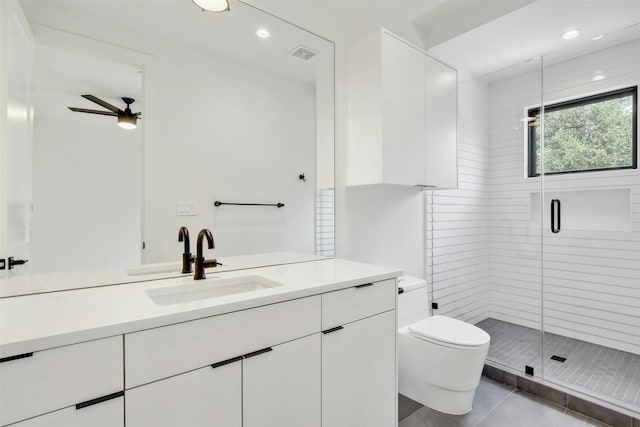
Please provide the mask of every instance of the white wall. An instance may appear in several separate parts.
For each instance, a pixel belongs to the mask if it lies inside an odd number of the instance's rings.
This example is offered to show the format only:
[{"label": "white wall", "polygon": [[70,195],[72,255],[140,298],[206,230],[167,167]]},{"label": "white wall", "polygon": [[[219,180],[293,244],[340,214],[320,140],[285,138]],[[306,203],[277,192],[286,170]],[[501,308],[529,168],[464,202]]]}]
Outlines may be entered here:
[{"label": "white wall", "polygon": [[[146,160],[145,243],[144,262],[174,261],[183,247],[177,242],[178,227],[186,225],[192,233],[192,250],[195,254],[195,238],[200,228],[212,229],[217,249],[208,256],[236,255],[287,250],[314,254],[315,248],[314,228],[316,176],[315,169],[316,111],[314,87],[220,58],[211,58],[188,52],[159,58],[147,86],[154,108],[146,117]],[[212,206],[215,200],[242,203],[285,203],[285,208],[261,207]],[[176,216],[176,204],[180,200],[197,202],[198,210],[196,216]],[[297,178],[303,171],[308,179],[305,183]]]},{"label": "white wall", "polygon": [[337,256],[358,261],[398,268],[406,274],[424,278],[424,193],[415,187],[384,185],[346,187],[348,168],[347,155],[348,139],[347,124],[349,119],[347,109],[348,90],[347,85],[347,45],[339,43],[336,47],[336,208]]},{"label": "white wall", "polygon": [[[631,191],[631,199],[626,208],[631,220],[631,229],[625,232],[603,223],[595,230],[571,230],[570,218],[563,218],[563,230],[557,235],[549,232],[547,205],[544,212],[542,265],[544,269],[544,324],[547,331],[640,354],[640,169],[550,176],[545,178],[544,190],[560,195],[563,190],[595,190],[626,189]],[[490,155],[489,159],[490,219],[490,285],[491,317],[533,327],[540,327],[540,274],[541,270],[540,231],[534,220],[540,215],[530,211],[531,193],[540,192],[540,179],[525,177],[525,142],[520,120],[525,107],[539,103],[540,73],[530,73],[493,83],[490,87]],[[544,67],[544,98],[547,103],[638,84],[640,80],[640,41],[635,41]],[[593,83],[592,77],[597,70],[608,78]]]},{"label": "white wall", "polygon": [[434,313],[451,316],[474,324],[488,316],[488,274],[489,262],[488,221],[488,85],[477,79],[471,79],[459,84],[458,90],[459,174],[459,188],[455,190],[432,191],[426,194],[426,224],[427,234],[426,249],[427,278],[433,289],[432,300],[440,306]]},{"label": "white wall", "polygon": [[37,273],[42,272],[105,268],[120,268],[140,263],[141,246],[141,181],[142,141],[140,128],[129,131],[119,128],[115,117],[93,115],[68,111],[67,105],[102,110],[98,105],[93,106],[79,96],[86,92],[102,98],[104,88],[115,81],[114,92],[125,96],[137,96],[126,89],[132,84],[139,93],[141,84],[137,68],[69,50],[37,43],[36,47],[33,79],[35,116],[34,121],[32,250],[31,271]]},{"label": "white wall", "polygon": [[423,222],[424,214],[423,205],[424,195],[418,188],[412,187],[384,185],[386,186],[359,186],[346,188],[346,209],[350,248],[349,257],[354,260],[401,269],[406,274],[424,277],[424,233]]}]

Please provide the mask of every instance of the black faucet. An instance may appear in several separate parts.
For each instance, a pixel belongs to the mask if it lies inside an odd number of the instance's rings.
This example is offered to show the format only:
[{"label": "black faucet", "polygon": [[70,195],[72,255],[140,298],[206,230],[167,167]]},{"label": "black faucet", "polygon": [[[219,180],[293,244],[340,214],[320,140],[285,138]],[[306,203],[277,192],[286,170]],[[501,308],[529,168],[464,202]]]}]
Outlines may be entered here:
[{"label": "black faucet", "polygon": [[205,268],[210,267],[214,267],[219,264],[216,259],[212,259],[206,260],[203,255],[203,239],[206,237],[209,249],[214,249],[215,246],[213,236],[210,230],[206,229],[202,229],[199,233],[197,239],[197,247],[196,251],[194,280],[201,280],[206,278],[205,272]]},{"label": "black faucet", "polygon": [[182,273],[192,273],[191,263],[195,260],[190,252],[190,243],[189,232],[186,226],[182,226],[179,230],[178,237],[178,242],[184,242],[184,252],[182,256]]}]

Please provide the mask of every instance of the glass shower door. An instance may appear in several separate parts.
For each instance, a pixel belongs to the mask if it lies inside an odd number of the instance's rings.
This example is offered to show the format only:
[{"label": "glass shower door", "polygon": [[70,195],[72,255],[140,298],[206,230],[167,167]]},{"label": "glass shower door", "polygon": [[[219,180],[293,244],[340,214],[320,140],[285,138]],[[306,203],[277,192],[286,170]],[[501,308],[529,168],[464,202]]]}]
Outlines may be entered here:
[{"label": "glass shower door", "polygon": [[489,313],[487,318],[477,324],[491,335],[488,363],[498,367],[506,367],[519,373],[527,373],[537,376],[541,374],[541,236],[540,195],[542,190],[540,177],[528,177],[525,159],[527,154],[526,137],[540,125],[537,118],[528,114],[530,109],[541,105],[541,58],[536,58],[514,66],[508,67],[483,78],[488,84],[489,98],[488,201],[489,271],[488,307]]},{"label": "glass shower door", "polygon": [[542,301],[544,378],[548,380],[640,413],[640,172],[638,168],[637,129],[638,96],[637,88],[640,77],[640,25],[598,38],[585,35],[585,40],[568,49],[543,57],[543,108],[530,111],[540,119],[539,133],[529,136],[529,176],[541,175],[543,192],[541,209],[543,250]]}]

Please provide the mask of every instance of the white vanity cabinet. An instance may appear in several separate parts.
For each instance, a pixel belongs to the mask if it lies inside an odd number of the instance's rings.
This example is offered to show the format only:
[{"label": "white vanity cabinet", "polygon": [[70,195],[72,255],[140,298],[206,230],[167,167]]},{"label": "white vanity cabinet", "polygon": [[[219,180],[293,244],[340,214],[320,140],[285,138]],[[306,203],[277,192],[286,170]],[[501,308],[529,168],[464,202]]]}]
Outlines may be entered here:
[{"label": "white vanity cabinet", "polygon": [[[156,310],[145,291],[167,286],[165,282],[138,284],[132,299],[140,295],[138,320],[122,323],[128,313],[109,318],[115,306],[110,304],[102,318],[97,313],[110,289],[91,289],[92,299],[84,300],[85,292],[73,293],[70,309],[80,304],[95,304],[91,313],[100,319],[98,328],[80,324],[93,319],[79,319],[75,335],[43,334],[48,340],[33,343],[34,348],[53,342],[59,346],[44,350],[12,355],[11,349],[28,351],[27,340],[5,341],[0,349],[0,425],[27,427],[172,427],[180,426],[263,427],[388,427],[396,424],[396,286],[395,271],[357,263],[328,261],[315,264],[278,267],[274,276],[283,280],[284,295],[256,294],[232,301],[220,299],[194,303],[168,309],[163,306]],[[0,300],[0,305],[15,312],[13,299]],[[58,332],[71,321],[52,327]]]},{"label": "white vanity cabinet", "polygon": [[122,400],[123,385],[122,336],[107,338],[35,352],[5,357],[0,360],[0,425],[5,425],[30,418],[38,417],[18,425],[33,426],[45,425],[49,426],[62,425],[72,426],[91,425],[103,425],[105,419],[116,420],[108,425],[116,427],[123,424],[123,411]]},{"label": "white vanity cabinet", "polygon": [[264,349],[202,368],[128,390],[126,394],[127,403],[126,422],[127,427],[173,427],[181,425],[187,426],[262,427],[320,427],[320,333]]},{"label": "white vanity cabinet", "polygon": [[193,425],[247,426],[276,427],[320,426],[320,358],[321,296],[313,296],[133,333],[125,335],[126,384],[126,426],[131,427]]},{"label": "white vanity cabinet", "polygon": [[384,29],[380,29],[351,46],[348,53],[348,185],[392,184],[444,188],[457,188],[457,75],[455,70],[429,56],[421,50]]},{"label": "white vanity cabinet", "polygon": [[394,279],[329,293],[323,295],[323,326],[332,326],[323,331],[322,344],[322,422],[324,427],[386,427],[396,425],[397,416],[396,401],[396,297],[397,287]]}]

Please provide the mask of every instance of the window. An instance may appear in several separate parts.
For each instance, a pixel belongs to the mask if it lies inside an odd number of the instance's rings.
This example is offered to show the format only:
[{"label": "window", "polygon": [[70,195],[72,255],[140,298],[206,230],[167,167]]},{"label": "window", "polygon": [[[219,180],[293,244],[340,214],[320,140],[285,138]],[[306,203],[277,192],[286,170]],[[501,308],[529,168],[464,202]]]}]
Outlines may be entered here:
[{"label": "window", "polygon": [[[550,105],[544,106],[545,147],[544,174],[574,173],[579,172],[637,168],[637,86]],[[540,128],[540,107],[528,110],[529,129],[528,136],[528,177],[539,176],[541,171]]]}]

